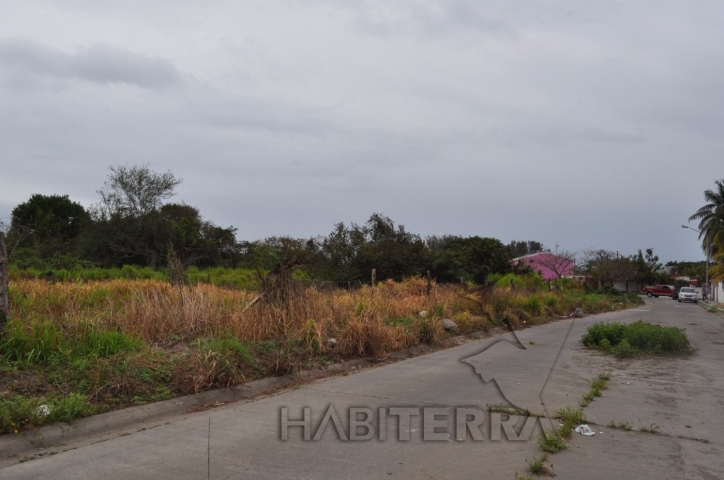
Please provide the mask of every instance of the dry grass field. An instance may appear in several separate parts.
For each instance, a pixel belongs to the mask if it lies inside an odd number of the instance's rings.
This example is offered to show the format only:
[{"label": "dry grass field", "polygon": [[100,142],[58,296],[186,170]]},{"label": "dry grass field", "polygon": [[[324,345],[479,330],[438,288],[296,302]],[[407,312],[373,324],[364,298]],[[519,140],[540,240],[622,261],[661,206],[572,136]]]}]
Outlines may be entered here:
[{"label": "dry grass field", "polygon": [[[428,297],[426,280],[415,277],[398,283],[390,281],[353,290],[319,290],[294,284],[284,299],[257,299],[259,293],[204,284],[178,287],[161,280],[124,280],[61,282],[20,278],[10,282],[11,319],[0,341],[0,433],[16,432],[25,428],[220,387],[272,375],[279,375],[351,358],[382,357],[392,351],[423,343],[436,345],[449,334],[442,328],[442,318],[450,318],[458,324],[458,334],[485,331],[506,321],[517,327],[547,322],[581,307],[587,314],[624,307],[638,300],[634,297],[585,294],[581,291],[545,292],[526,289],[495,288],[483,294],[469,294],[460,286],[434,285]],[[38,415],[40,405],[47,405],[51,413]]]}]

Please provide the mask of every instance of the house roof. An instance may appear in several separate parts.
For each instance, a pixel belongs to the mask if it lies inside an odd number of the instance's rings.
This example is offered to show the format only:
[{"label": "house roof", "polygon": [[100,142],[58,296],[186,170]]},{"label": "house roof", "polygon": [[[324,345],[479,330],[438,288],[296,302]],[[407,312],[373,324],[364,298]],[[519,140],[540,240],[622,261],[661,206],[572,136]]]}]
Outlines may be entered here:
[{"label": "house roof", "polygon": [[561,258],[566,258],[549,251],[540,251],[542,252],[538,252],[531,254],[526,255],[519,257],[514,258],[510,261],[515,261],[529,258],[545,254],[555,256]]}]

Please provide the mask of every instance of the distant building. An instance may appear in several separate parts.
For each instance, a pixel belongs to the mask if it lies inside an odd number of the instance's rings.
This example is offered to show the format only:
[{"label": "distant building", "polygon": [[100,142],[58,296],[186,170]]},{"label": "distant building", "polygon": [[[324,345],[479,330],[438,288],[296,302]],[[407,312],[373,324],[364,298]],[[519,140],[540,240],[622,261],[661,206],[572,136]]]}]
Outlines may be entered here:
[{"label": "distant building", "polygon": [[510,261],[512,264],[517,265],[523,264],[528,266],[542,277],[546,282],[554,279],[573,276],[575,264],[574,260],[551,253],[552,252],[540,252],[516,258]]}]

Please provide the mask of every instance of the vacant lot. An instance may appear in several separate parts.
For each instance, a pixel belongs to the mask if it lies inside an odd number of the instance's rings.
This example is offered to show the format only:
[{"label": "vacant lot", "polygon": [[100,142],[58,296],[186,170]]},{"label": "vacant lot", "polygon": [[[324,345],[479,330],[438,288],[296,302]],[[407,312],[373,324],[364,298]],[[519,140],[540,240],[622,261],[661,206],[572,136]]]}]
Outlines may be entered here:
[{"label": "vacant lot", "polygon": [[11,320],[0,342],[0,433],[10,433],[34,426],[229,385],[271,375],[280,375],[349,358],[383,356],[389,352],[421,343],[436,345],[449,334],[442,326],[443,317],[457,322],[459,334],[486,330],[506,322],[518,327],[547,322],[580,308],[589,313],[619,309],[640,301],[637,297],[585,294],[577,290],[557,293],[499,288],[472,294],[457,286],[434,286],[428,297],[424,279],[410,279],[400,283],[388,282],[351,291],[343,290],[321,291],[295,284],[284,297],[260,298],[256,292],[221,288],[205,284],[177,288],[161,280],[116,280],[84,282],[50,282],[39,279],[17,279],[11,283]]}]

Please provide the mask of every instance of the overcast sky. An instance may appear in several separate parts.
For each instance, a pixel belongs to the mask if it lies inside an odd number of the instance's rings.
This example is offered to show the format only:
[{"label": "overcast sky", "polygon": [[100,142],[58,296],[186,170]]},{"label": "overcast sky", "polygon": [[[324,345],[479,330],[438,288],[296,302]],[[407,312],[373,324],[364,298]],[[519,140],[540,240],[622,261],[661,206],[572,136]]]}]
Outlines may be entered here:
[{"label": "overcast sky", "polygon": [[568,250],[603,248],[629,255],[650,246],[664,260],[703,260],[696,233],[679,227],[704,203],[703,192],[724,176],[724,3],[718,0],[689,2],[667,0],[613,1],[451,0],[429,1],[287,1],[75,0],[51,1],[0,0],[0,219],[8,220],[13,207],[34,193],[65,194],[87,207],[96,202],[110,165],[150,163],[155,171],[171,170],[184,181],[174,199],[198,207],[205,218],[221,226],[236,226],[239,238],[251,240],[273,235],[312,236],[329,233],[337,222],[363,223],[373,212],[382,212],[414,233],[495,236],[503,241],[532,239]]}]

